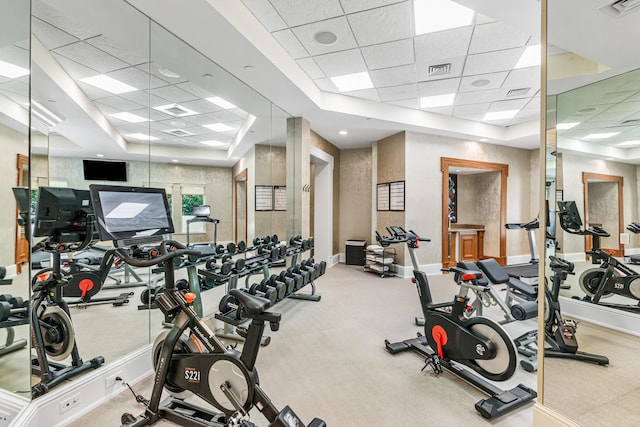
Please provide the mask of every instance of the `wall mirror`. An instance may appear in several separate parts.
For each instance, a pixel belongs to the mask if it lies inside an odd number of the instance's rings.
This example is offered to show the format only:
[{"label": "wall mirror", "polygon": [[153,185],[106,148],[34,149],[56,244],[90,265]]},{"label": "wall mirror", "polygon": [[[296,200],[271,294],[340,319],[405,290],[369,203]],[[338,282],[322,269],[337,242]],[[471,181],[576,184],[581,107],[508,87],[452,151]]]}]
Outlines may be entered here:
[{"label": "wall mirror", "polygon": [[[25,235],[24,222],[18,223],[18,209],[12,188],[18,186],[29,186],[29,116],[28,112],[30,72],[29,49],[29,16],[30,2],[26,0],[1,0],[0,5],[0,96],[0,142],[4,150],[2,158],[2,175],[4,184],[0,188],[2,199],[7,206],[2,212],[0,219],[0,233],[5,246],[0,256],[0,266],[8,268],[4,271],[4,280],[0,281],[0,295],[3,295],[3,308],[22,307],[18,300],[28,301],[29,294],[28,242]],[[10,392],[15,392],[27,398],[30,396],[29,383],[29,331],[28,318],[22,315],[5,314],[0,322],[0,388]],[[10,298],[16,299],[9,305]]]},{"label": "wall mirror", "polygon": [[[592,247],[592,239],[562,230],[557,222],[558,201],[574,201],[582,221],[582,228],[603,227],[611,236],[602,238],[601,245],[619,261],[638,271],[629,258],[638,251],[638,236],[626,229],[638,216],[638,161],[637,142],[640,132],[637,119],[640,109],[640,73],[636,46],[623,49],[611,49],[603,40],[633,39],[640,35],[637,26],[637,10],[617,8],[608,2],[548,2],[548,92],[552,97],[548,109],[547,152],[547,198],[550,208],[551,232],[556,232],[555,254],[575,263],[575,274],[565,280],[560,299],[563,317],[578,320],[577,338],[580,351],[607,356],[610,362],[608,366],[567,359],[544,357],[544,405],[584,426],[611,425],[637,425],[640,418],[635,410],[639,397],[632,392],[640,384],[638,375],[631,372],[640,342],[637,310],[622,306],[637,305],[637,299],[624,297],[611,292],[597,303],[584,301],[590,287],[581,286],[586,277],[598,277],[601,264],[584,253]],[[576,7],[580,10],[579,20],[575,18]],[[588,282],[597,287],[600,280]]]}]

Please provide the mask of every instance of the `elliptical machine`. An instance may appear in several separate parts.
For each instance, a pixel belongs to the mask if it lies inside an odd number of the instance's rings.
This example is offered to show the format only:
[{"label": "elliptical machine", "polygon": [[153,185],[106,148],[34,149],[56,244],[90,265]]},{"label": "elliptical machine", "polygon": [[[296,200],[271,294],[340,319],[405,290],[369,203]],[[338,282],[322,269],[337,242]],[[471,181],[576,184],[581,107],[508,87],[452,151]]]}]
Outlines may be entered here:
[{"label": "elliptical machine", "polygon": [[[255,426],[247,418],[248,411],[255,406],[268,419],[270,427],[306,426],[289,407],[278,410],[260,387],[255,363],[266,322],[274,332],[279,328],[280,314],[268,312],[269,300],[247,294],[236,289],[230,292],[238,302],[238,308],[251,323],[247,330],[246,340],[241,353],[224,345],[193,309],[196,294],[178,290],[175,284],[174,261],[184,256],[200,256],[200,253],[172,240],[162,240],[164,234],[174,233],[173,225],[164,189],[91,185],[91,193],[99,223],[100,236],[104,240],[113,240],[118,255],[128,264],[137,267],[162,266],[166,291],[156,297],[155,303],[172,323],[171,330],[159,336],[153,346],[152,359],[156,371],[151,399],[145,402],[147,410],[141,415],[122,414],[121,422],[127,426],[142,426],[151,425],[163,418],[181,425],[218,427],[229,426]],[[183,400],[190,395],[196,395],[222,412],[218,412]],[[326,423],[316,418],[307,426],[312,427],[325,427]],[[164,388],[172,395],[160,402]]]},{"label": "elliptical machine", "polygon": [[[464,314],[467,309],[469,300],[468,291],[482,276],[481,272],[454,267],[447,270],[453,273],[460,290],[452,302],[433,303],[426,273],[420,270],[414,250],[419,247],[419,240],[430,241],[421,238],[413,231],[405,231],[401,226],[388,227],[392,237],[383,237],[376,231],[376,238],[384,246],[400,243],[407,243],[413,267],[413,275],[412,282],[416,284],[425,320],[425,335],[418,334],[417,338],[394,343],[385,340],[386,349],[393,355],[411,349],[426,357],[426,366],[430,366],[438,376],[444,368],[479,389],[490,395],[489,399],[482,399],[475,404],[475,408],[485,418],[494,418],[514,410],[532,400],[538,395],[535,391],[521,384],[510,390],[504,390],[485,380],[504,381],[512,376],[516,368],[517,354],[513,343],[502,327],[490,319],[479,317],[467,318]],[[463,369],[460,365],[472,369]]]},{"label": "elliptical machine", "polygon": [[[545,286],[546,317],[545,322],[545,341],[548,346],[544,350],[545,357],[572,359],[593,363],[603,366],[608,365],[609,359],[605,356],[579,351],[576,336],[577,323],[569,319],[563,319],[560,308],[559,297],[559,292],[562,284],[569,274],[573,274],[574,267],[573,263],[554,256],[549,256],[550,262],[549,266],[553,272],[551,289]],[[533,331],[518,337],[515,341],[519,352],[528,357],[520,362],[521,366],[530,373],[537,370],[537,336],[537,331]]]}]

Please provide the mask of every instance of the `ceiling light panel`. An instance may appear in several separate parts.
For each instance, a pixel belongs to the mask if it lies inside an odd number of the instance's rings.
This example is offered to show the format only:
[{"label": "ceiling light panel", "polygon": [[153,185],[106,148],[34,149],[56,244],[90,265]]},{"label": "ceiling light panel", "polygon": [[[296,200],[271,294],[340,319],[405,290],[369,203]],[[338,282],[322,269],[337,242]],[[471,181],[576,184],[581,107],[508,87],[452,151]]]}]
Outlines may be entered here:
[{"label": "ceiling light panel", "polygon": [[468,52],[469,45],[473,31],[473,27],[467,27],[414,37],[416,63],[441,63],[443,58],[447,58],[464,57]]},{"label": "ceiling light panel", "polygon": [[513,118],[520,111],[518,110],[507,110],[505,111],[499,111],[487,112],[484,116],[483,120],[486,121],[490,121],[505,120]]},{"label": "ceiling light panel", "polygon": [[213,147],[224,148],[228,147],[229,143],[221,142],[223,141],[213,140],[204,140],[206,141],[201,141],[198,143],[208,146]]},{"label": "ceiling light panel", "polygon": [[125,137],[136,140],[143,141],[156,141],[160,139],[158,138],[147,134],[139,133],[131,133],[133,134],[129,134],[125,135]]},{"label": "ceiling light panel", "polygon": [[222,98],[218,96],[214,96],[216,97],[212,97],[205,99],[208,101],[216,105],[225,110],[237,108],[237,106]]},{"label": "ceiling light panel", "polygon": [[524,46],[527,42],[530,36],[522,32],[518,28],[506,25],[500,22],[493,22],[493,23],[482,25],[476,25],[473,31],[473,35],[469,49],[470,54],[480,53],[520,47]]},{"label": "ceiling light panel", "polygon": [[134,123],[149,122],[150,120],[146,117],[145,117],[135,114],[127,112],[119,112],[121,113],[110,114],[109,116],[117,119],[125,121],[130,123]]},{"label": "ceiling light panel", "polygon": [[198,114],[197,112],[182,106],[178,104],[167,104],[163,105],[154,107],[152,108],[156,110],[175,117],[185,117]]},{"label": "ceiling light panel", "polygon": [[436,32],[459,27],[468,26],[473,23],[475,12],[459,4],[449,0],[413,0],[414,12],[415,34],[417,35]]},{"label": "ceiling light panel", "polygon": [[367,72],[359,72],[350,74],[333,77],[329,78],[340,92],[346,92],[364,89],[372,88],[373,84]]},{"label": "ceiling light panel", "polygon": [[414,83],[411,84],[381,88],[378,88],[378,92],[382,101],[390,101],[414,98],[418,96],[417,85]]},{"label": "ceiling light panel", "polygon": [[631,141],[626,141],[616,144],[616,146],[621,147],[626,147],[624,148],[632,147],[636,147],[640,146],[640,140],[629,140]]},{"label": "ceiling light panel", "polygon": [[164,81],[151,75],[135,67],[128,67],[126,68],[108,73],[109,76],[123,82],[139,88],[153,88],[165,86],[168,84]]},{"label": "ceiling light panel", "polygon": [[522,53],[522,49],[510,49],[501,51],[470,55],[467,58],[464,70],[464,75],[471,75],[484,74],[511,70]]},{"label": "ceiling light panel", "polygon": [[102,74],[86,78],[80,80],[85,83],[106,91],[115,94],[120,94],[139,90],[139,89],[106,75]]},{"label": "ceiling light panel", "polygon": [[310,56],[308,52],[296,37],[292,31],[288,29],[283,30],[272,33],[272,35],[276,40],[289,54],[292,58],[297,59],[306,57]]},{"label": "ceiling light panel", "polygon": [[352,49],[344,51],[322,55],[320,55],[314,58],[319,67],[325,75],[330,77],[334,76],[338,76],[360,72],[366,69],[366,65],[361,54],[359,49]]},{"label": "ceiling light panel", "polygon": [[518,60],[514,68],[515,69],[530,67],[539,66],[541,62],[541,45],[533,45],[531,46],[527,46]]},{"label": "ceiling light panel", "polygon": [[566,122],[562,123],[558,123],[556,126],[556,129],[559,130],[568,130],[573,128],[579,124],[581,124],[578,122]]},{"label": "ceiling light panel", "polygon": [[375,86],[379,88],[403,84],[408,84],[416,81],[416,72],[414,64],[403,66],[370,71],[370,76]]},{"label": "ceiling light panel", "polygon": [[8,78],[13,79],[25,76],[30,74],[30,71],[28,69],[15,65],[11,63],[0,60],[0,75]]},{"label": "ceiling light panel", "polygon": [[215,123],[211,124],[204,125],[202,126],[206,128],[212,130],[216,132],[225,132],[235,130],[234,128],[223,123]]},{"label": "ceiling light panel", "polygon": [[593,140],[603,139],[607,139],[617,135],[621,132],[595,132],[597,133],[592,133],[583,137],[582,139]]},{"label": "ceiling light panel", "polygon": [[413,64],[415,59],[413,42],[411,38],[367,47],[362,47],[361,51],[369,70],[373,70],[400,66],[405,65]]},{"label": "ceiling light panel", "polygon": [[287,27],[287,25],[270,3],[262,0],[241,0],[254,14],[268,31],[271,32],[283,29]]},{"label": "ceiling light panel", "polygon": [[297,0],[270,0],[273,6],[289,27],[293,27],[313,22],[321,21],[339,16],[343,14],[342,9],[338,0],[325,0],[321,2],[301,2]]},{"label": "ceiling light panel", "polygon": [[55,49],[55,52],[70,59],[86,66],[101,73],[106,73],[127,67],[129,64],[114,57],[96,48],[85,42],[78,42]]},{"label": "ceiling light panel", "polygon": [[[496,89],[502,87],[503,84],[509,73],[505,71],[506,72],[501,72],[478,75],[462,77],[460,83],[459,92],[468,92],[472,91]],[[477,86],[473,84],[480,80],[487,80],[490,82],[488,84],[481,86]]]},{"label": "ceiling light panel", "polygon": [[411,7],[410,2],[400,2],[395,4],[348,15],[347,18],[352,29],[356,39],[360,46],[365,46],[399,40],[412,37]]},{"label": "ceiling light panel", "polygon": [[452,106],[454,104],[456,93],[450,93],[448,94],[439,95],[431,96],[425,96],[420,98],[420,108],[424,109],[438,107]]},{"label": "ceiling light panel", "polygon": [[[294,28],[292,30],[295,36],[300,42],[306,51],[313,56],[328,53],[356,48],[357,44],[352,32],[345,16],[340,16],[329,20],[313,23]],[[316,34],[324,31],[334,33],[337,38],[335,43],[328,45],[318,43],[314,38]]]}]

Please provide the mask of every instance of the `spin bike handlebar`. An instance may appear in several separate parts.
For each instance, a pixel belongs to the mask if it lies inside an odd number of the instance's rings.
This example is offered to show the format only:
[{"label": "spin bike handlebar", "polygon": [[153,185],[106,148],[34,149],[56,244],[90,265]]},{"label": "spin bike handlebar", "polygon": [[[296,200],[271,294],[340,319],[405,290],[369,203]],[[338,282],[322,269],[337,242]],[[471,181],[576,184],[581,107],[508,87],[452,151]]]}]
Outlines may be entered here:
[{"label": "spin bike handlebar", "polygon": [[[127,251],[122,248],[117,248],[116,251],[119,256],[128,264],[135,267],[150,267],[184,255],[189,255],[200,256],[201,252],[191,249],[189,249],[183,244],[173,240],[164,240],[157,247],[149,251],[149,257],[144,259],[133,257]],[[175,248],[175,250],[168,249],[170,248]]]},{"label": "spin bike handlebar", "polygon": [[376,230],[376,240],[381,243],[382,246],[389,246],[390,244],[403,243],[407,242],[411,247],[417,247],[417,243],[419,240],[428,242],[431,239],[419,237],[417,233],[412,230],[407,231],[403,228],[399,226],[394,226],[386,228],[391,235],[391,237],[383,236]]}]

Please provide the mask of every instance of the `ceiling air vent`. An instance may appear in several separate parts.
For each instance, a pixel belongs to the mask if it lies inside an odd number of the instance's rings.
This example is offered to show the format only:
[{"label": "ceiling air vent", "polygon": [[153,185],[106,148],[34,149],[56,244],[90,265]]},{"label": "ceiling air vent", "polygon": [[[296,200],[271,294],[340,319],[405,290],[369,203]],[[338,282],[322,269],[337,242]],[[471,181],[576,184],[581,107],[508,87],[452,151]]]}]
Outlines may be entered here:
[{"label": "ceiling air vent", "polygon": [[637,10],[640,5],[640,0],[616,0],[612,1],[610,0],[601,7],[600,6],[600,10],[612,16],[617,17],[622,17],[635,10]]},{"label": "ceiling air vent", "polygon": [[506,97],[521,97],[526,96],[530,89],[531,88],[521,88],[517,89],[512,89],[507,92]]},{"label": "ceiling air vent", "polygon": [[449,74],[451,73],[451,63],[447,63],[443,64],[433,65],[428,66],[428,75],[429,77]]},{"label": "ceiling air vent", "polygon": [[171,129],[167,130],[163,130],[163,132],[170,134],[174,136],[179,137],[191,136],[195,135],[194,133],[181,129]]}]

